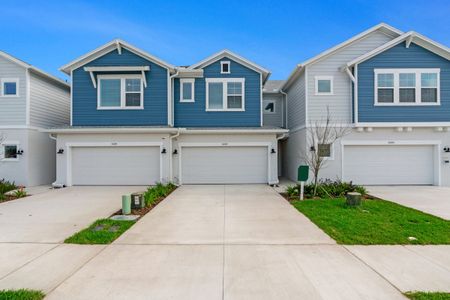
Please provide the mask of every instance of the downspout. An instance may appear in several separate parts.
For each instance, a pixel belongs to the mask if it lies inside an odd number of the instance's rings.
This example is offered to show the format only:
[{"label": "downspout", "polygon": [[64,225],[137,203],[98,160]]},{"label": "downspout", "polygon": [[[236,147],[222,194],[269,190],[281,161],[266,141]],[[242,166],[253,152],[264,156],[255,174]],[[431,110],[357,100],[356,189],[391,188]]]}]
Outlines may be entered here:
[{"label": "downspout", "polygon": [[169,125],[173,127],[174,125],[174,88],[173,79],[177,76],[179,75],[179,71],[177,69],[176,73],[170,76],[169,75],[170,87],[170,98],[171,112],[170,110],[171,116],[171,121]]},{"label": "downspout", "polygon": [[284,128],[288,128],[288,94],[286,93],[281,89],[279,89],[280,92],[283,96],[284,94],[285,104],[285,112],[286,116],[285,125],[286,127]]},{"label": "downspout", "polygon": [[169,177],[171,182],[173,182],[173,139],[178,137],[179,136],[181,132],[181,128],[178,128],[178,130],[176,134],[170,136],[170,145],[169,156],[170,154],[169,163],[169,169],[170,167],[169,173]]}]

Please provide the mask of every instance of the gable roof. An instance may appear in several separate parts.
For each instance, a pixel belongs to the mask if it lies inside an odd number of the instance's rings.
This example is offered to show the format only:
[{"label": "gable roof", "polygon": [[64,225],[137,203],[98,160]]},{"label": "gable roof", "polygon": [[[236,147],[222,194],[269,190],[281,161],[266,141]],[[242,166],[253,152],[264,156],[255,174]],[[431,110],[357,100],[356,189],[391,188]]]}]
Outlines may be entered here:
[{"label": "gable roof", "polygon": [[450,50],[449,48],[434,41],[414,31],[410,31],[406,33],[391,41],[386,43],[375,49],[347,63],[348,68],[349,67],[367,60],[397,45],[401,43],[406,41],[406,47],[409,47],[410,43],[414,43],[438,55],[450,60]]},{"label": "gable roof", "polygon": [[380,23],[364,31],[341,43],[333,47],[328,49],[317,55],[297,65],[293,72],[289,76],[282,88],[283,89],[287,88],[306,66],[314,63],[322,59],[331,55],[355,42],[360,40],[366,37],[372,33],[376,31],[380,31],[387,35],[394,37],[397,37],[403,34],[403,32],[389,25],[384,23]]},{"label": "gable roof", "polygon": [[189,68],[194,69],[202,68],[215,62],[225,57],[232,59],[241,64],[257,72],[262,74],[264,83],[270,75],[270,71],[269,71],[253,62],[250,61],[229,50],[225,49],[218,52],[197,63],[190,66]]},{"label": "gable roof", "polygon": [[0,56],[10,61],[19,65],[28,70],[32,71],[37,74],[43,77],[60,84],[64,86],[65,87],[70,88],[69,84],[63,80],[52,75],[44,71],[13,56],[3,51],[0,51]]},{"label": "gable roof", "polygon": [[285,82],[285,80],[267,80],[263,88],[263,92],[266,93],[278,93]]},{"label": "gable roof", "polygon": [[115,39],[110,42],[103,45],[86,54],[81,56],[75,60],[61,67],[60,70],[69,75],[72,70],[80,67],[116,49],[120,52],[122,47],[135,54],[151,61],[171,71],[175,71],[175,66],[172,65],[146,52],[131,45],[124,41],[119,39]]}]

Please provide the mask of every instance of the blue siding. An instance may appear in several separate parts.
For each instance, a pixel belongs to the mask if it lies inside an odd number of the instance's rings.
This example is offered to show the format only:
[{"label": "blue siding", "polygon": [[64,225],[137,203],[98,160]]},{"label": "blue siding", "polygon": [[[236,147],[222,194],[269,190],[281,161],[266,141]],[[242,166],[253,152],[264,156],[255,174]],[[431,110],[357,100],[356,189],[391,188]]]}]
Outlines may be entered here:
[{"label": "blue siding", "polygon": [[[204,68],[204,78],[196,78],[195,83],[195,103],[180,103],[180,86],[178,78],[174,81],[174,101],[175,127],[257,127],[261,125],[261,89],[260,74],[228,58],[224,58]],[[241,112],[206,112],[206,85],[205,78],[245,78],[245,111]],[[231,74],[220,74],[220,61],[231,61],[230,66]]]},{"label": "blue siding", "polygon": [[[358,116],[359,122],[439,122],[450,121],[450,61],[427,50],[413,43],[406,49],[404,42],[360,64],[358,68]],[[440,106],[374,106],[374,68],[440,68]]]},{"label": "blue siding", "polygon": [[[129,51],[123,48],[121,55],[115,50],[73,71],[73,126],[144,126],[167,125],[168,122],[167,117],[167,69],[164,68]],[[89,73],[82,68],[86,66],[150,66],[150,71],[146,72],[147,88],[144,88],[144,109],[140,110],[97,110],[97,90],[93,86]]]}]

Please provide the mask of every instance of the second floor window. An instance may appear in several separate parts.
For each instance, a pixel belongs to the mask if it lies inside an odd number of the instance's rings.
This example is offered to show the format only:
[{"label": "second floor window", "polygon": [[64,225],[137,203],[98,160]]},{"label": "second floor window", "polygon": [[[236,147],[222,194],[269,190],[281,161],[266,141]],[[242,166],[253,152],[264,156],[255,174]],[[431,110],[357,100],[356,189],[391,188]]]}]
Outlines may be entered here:
[{"label": "second floor window", "polygon": [[244,97],[245,93],[245,82],[244,78],[229,79],[217,78],[206,78],[206,111],[245,111],[245,101]]},{"label": "second floor window", "polygon": [[141,76],[129,75],[98,75],[98,109],[143,109],[143,85]]},{"label": "second floor window", "polygon": [[440,101],[439,96],[439,69],[375,69],[375,105],[439,105]]},{"label": "second floor window", "polygon": [[195,98],[194,97],[195,93],[194,89],[195,79],[180,79],[180,102],[195,102]]},{"label": "second floor window", "polygon": [[1,86],[0,88],[1,96],[6,97],[14,97],[18,96],[18,84],[19,80],[14,78],[15,79],[4,78],[2,79],[1,80]]}]

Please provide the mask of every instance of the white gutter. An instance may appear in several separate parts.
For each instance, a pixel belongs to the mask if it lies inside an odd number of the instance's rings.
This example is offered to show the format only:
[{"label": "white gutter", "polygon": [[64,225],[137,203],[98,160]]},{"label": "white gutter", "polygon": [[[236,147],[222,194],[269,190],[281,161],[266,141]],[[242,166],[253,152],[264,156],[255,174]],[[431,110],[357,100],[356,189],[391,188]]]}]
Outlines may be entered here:
[{"label": "white gutter", "polygon": [[58,139],[56,137],[52,136],[52,133],[49,133],[49,138],[56,141]]},{"label": "white gutter", "polygon": [[283,134],[277,137],[277,141],[282,139],[286,137],[287,135],[288,137],[288,133],[283,133]]},{"label": "white gutter", "polygon": [[280,133],[280,134],[289,132],[289,130],[285,129],[189,129],[183,128],[181,129],[183,134],[205,134],[209,133],[214,134],[250,134],[248,133],[257,134],[276,134]]},{"label": "white gutter", "polygon": [[169,175],[170,181],[173,182],[173,139],[177,138],[180,134],[181,132],[181,128],[178,128],[178,130],[176,134],[170,136],[169,153],[169,168],[170,166]]},{"label": "white gutter", "polygon": [[[285,93],[280,87],[279,92],[285,96],[285,109],[286,117],[286,121],[285,124],[287,129],[288,127],[288,95],[289,94]],[[283,122],[284,120],[284,115],[283,117],[284,113],[282,116]]]},{"label": "white gutter", "polygon": [[130,133],[128,132],[135,133],[176,133],[178,129],[172,128],[138,128],[127,127],[121,128],[110,128],[104,127],[106,128],[73,128],[51,129],[41,129],[38,131],[53,134],[64,133],[68,134],[81,133]]},{"label": "white gutter", "polygon": [[169,120],[168,125],[170,126],[174,126],[174,111],[173,107],[174,101],[174,84],[172,84],[173,78],[179,75],[179,70],[177,70],[175,74],[169,76],[169,90],[170,96],[168,100],[169,102],[168,110]]}]

